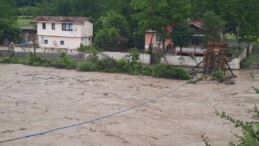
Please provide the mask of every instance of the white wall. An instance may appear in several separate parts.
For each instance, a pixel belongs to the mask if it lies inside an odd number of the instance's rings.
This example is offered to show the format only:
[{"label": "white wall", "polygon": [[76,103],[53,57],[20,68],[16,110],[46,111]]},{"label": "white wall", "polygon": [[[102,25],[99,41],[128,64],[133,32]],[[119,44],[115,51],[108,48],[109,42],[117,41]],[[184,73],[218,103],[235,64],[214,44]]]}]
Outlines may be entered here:
[{"label": "white wall", "polygon": [[190,66],[195,66],[203,60],[203,57],[198,57],[192,58],[188,56],[180,56],[170,55],[166,55],[166,59],[165,61],[162,57],[161,61],[162,63],[166,63],[171,65],[175,65]]},{"label": "white wall", "polygon": [[[122,59],[126,57],[128,54],[129,56],[129,53],[119,52],[112,52],[104,51],[100,53],[99,54],[98,56],[102,59],[106,57],[108,57],[118,60],[118,59]],[[140,54],[139,59],[140,62],[144,64],[150,64],[150,60],[151,58],[149,54]],[[90,55],[88,54],[86,54],[85,57],[86,58]]]},{"label": "white wall", "polygon": [[247,56],[247,49],[248,49],[250,48],[247,48],[243,49],[243,50],[239,56],[239,60],[241,61],[245,59]]},{"label": "white wall", "polygon": [[81,29],[82,31],[82,26],[77,24],[73,24],[73,30],[71,31],[63,31],[62,28],[62,24],[60,23],[55,22],[55,30],[52,30],[52,24],[53,23],[49,22],[44,24],[46,24],[46,29],[42,29],[42,23],[37,23],[37,35],[40,36],[55,36],[72,37],[82,37],[81,32],[82,32]]},{"label": "white wall", "polygon": [[[161,62],[164,63],[172,65],[175,65],[180,66],[178,65],[187,66],[193,67],[195,66],[203,60],[203,57],[195,57],[195,59],[192,58],[188,56],[184,56],[180,57],[180,56],[167,55],[166,58],[168,60],[164,61],[165,60],[161,59]],[[231,69],[240,69],[240,58],[234,58],[233,60],[229,62],[229,65]],[[201,68],[203,64],[201,64],[200,66]]]},{"label": "white wall", "polygon": [[[55,53],[61,53],[59,52],[63,51],[67,52],[68,54],[72,54],[74,55],[78,54],[78,51],[75,49],[70,50],[68,49],[62,49],[46,48],[36,48],[36,53],[50,53],[48,54]],[[32,52],[35,50],[32,48],[16,47],[14,49],[15,52],[28,52],[26,53],[30,52]]]},{"label": "white wall", "polygon": [[91,22],[87,21],[86,21],[82,27],[81,32],[81,36],[84,37],[92,37],[93,35],[93,24]]},{"label": "white wall", "polygon": [[[44,36],[38,36],[39,44],[40,47],[43,48],[60,48],[75,49],[81,46],[79,45],[84,42],[82,40],[81,38],[77,38],[61,37]],[[62,45],[61,46],[60,41],[64,41],[64,45]],[[47,43],[46,45],[44,40],[48,40],[48,45]],[[54,43],[55,42],[57,43]],[[89,45],[89,42],[88,43]]]},{"label": "white wall", "polygon": [[229,65],[231,69],[240,69],[240,61],[241,63],[240,58],[234,58],[230,63],[229,61]]}]

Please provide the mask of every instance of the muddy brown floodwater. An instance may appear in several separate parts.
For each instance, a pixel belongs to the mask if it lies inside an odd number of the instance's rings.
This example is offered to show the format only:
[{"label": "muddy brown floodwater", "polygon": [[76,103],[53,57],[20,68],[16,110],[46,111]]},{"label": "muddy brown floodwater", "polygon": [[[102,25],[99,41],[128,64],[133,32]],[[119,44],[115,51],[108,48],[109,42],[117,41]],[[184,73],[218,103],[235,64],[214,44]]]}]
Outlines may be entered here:
[{"label": "muddy brown floodwater", "polygon": [[187,84],[173,92],[175,88],[185,83],[185,81],[160,79],[144,76],[132,76],[124,74],[113,74],[90,72],[79,72],[71,70],[62,70],[50,68],[25,66],[21,65],[6,65],[0,64],[0,141],[10,139],[51,129],[82,122],[133,106],[155,97],[170,92],[171,93],[156,101],[124,113],[109,118],[83,125],[53,132],[43,135],[0,144],[2,146],[107,146],[119,146],[123,145],[146,146],[203,146],[204,144],[201,139],[201,133],[205,132],[214,146],[227,146],[228,142],[235,139],[234,134],[241,132],[229,122],[220,118],[215,115],[215,110],[227,112],[236,119],[251,120],[251,114],[248,114],[248,109],[254,108],[255,103],[259,103],[259,95],[255,93],[251,87],[259,87],[259,81],[253,81],[248,71],[234,71],[238,78],[235,79],[236,85],[226,85],[211,81],[202,81],[196,84]]}]

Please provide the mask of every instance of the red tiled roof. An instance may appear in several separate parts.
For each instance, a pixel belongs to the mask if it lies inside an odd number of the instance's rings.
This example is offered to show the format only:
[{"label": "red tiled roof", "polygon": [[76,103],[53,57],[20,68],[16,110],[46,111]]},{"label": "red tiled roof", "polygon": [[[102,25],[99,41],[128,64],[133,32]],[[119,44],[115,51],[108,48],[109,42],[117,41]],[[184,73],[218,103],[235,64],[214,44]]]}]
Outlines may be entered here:
[{"label": "red tiled roof", "polygon": [[83,24],[85,21],[89,21],[90,20],[86,17],[82,17],[66,16],[38,16],[34,18],[33,21],[34,22],[66,22],[75,23],[79,23]]},{"label": "red tiled roof", "polygon": [[203,22],[198,20],[189,20],[188,24],[190,25],[194,25],[200,28],[202,28]]}]

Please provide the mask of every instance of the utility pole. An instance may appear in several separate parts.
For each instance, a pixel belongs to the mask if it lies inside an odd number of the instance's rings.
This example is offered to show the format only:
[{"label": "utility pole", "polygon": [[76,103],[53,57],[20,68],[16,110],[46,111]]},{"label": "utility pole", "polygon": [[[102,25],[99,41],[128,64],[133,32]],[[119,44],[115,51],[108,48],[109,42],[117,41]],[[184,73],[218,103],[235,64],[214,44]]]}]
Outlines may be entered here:
[{"label": "utility pole", "polygon": [[238,57],[239,41],[239,37],[240,29],[240,22],[238,22],[238,24],[236,28],[237,34],[237,40],[236,53],[236,57]]}]

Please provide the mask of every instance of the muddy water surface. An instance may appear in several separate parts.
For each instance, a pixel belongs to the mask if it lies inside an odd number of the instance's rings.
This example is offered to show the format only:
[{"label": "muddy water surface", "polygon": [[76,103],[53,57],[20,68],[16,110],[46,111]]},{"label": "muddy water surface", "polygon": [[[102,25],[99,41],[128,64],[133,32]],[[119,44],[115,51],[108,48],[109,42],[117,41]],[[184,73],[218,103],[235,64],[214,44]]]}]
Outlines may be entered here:
[{"label": "muddy water surface", "polygon": [[212,144],[216,146],[226,146],[230,140],[234,140],[234,134],[241,131],[232,126],[232,124],[215,116],[215,110],[228,112],[233,117],[238,119],[251,120],[251,115],[247,114],[248,110],[253,107],[255,103],[259,103],[259,95],[255,93],[251,87],[259,87],[259,82],[252,79],[250,75],[249,71],[234,71],[238,77],[235,81],[236,85],[226,85],[211,81],[202,81],[196,84],[187,84],[180,88],[174,91],[175,88],[185,83],[184,81],[159,79],[145,76],[131,76],[123,74],[111,74],[91,72],[84,73],[73,71],[39,67],[34,67],[19,65],[6,65],[0,64],[0,141],[18,137],[51,129],[72,124],[78,123],[130,107],[166,93],[170,93],[161,99],[141,107],[116,116],[92,123],[54,132],[44,135],[1,144],[1,146],[26,146],[30,145],[45,146],[81,146],[90,145],[94,146],[107,145],[115,146],[126,145],[184,146],[199,146],[204,145],[200,137],[202,132],[206,132],[209,137]]}]

